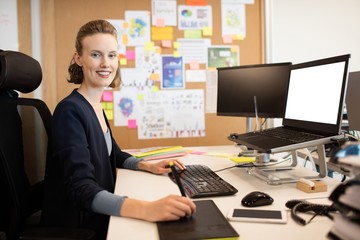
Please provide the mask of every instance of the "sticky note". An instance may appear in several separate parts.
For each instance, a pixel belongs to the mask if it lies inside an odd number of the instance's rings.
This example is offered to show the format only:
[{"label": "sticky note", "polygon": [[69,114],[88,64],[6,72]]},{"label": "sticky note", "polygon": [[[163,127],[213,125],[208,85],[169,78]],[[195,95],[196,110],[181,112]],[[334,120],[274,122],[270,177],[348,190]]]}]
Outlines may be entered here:
[{"label": "sticky note", "polygon": [[150,80],[155,81],[159,81],[160,79],[160,75],[157,73],[152,73],[150,76]]},{"label": "sticky note", "polygon": [[171,48],[172,46],[172,41],[168,40],[162,40],[161,42],[161,46],[165,48]]},{"label": "sticky note", "polygon": [[164,18],[157,18],[156,21],[156,26],[159,27],[164,27],[165,26],[165,22]]},{"label": "sticky note", "polygon": [[113,110],[104,110],[105,113],[108,120],[113,120],[114,118],[114,114]]},{"label": "sticky note", "polygon": [[179,48],[179,42],[175,42],[174,41],[173,46],[175,49]]},{"label": "sticky note", "polygon": [[180,57],[180,55],[179,51],[174,51],[173,54],[174,57]]},{"label": "sticky note", "polygon": [[125,58],[121,58],[120,61],[120,65],[127,65],[127,59]]},{"label": "sticky note", "polygon": [[192,60],[191,62],[190,60],[189,66],[191,70],[198,70],[199,68],[199,62],[194,60]]},{"label": "sticky note", "polygon": [[107,102],[112,102],[113,100],[113,92],[111,91],[104,91],[102,97],[102,101]]},{"label": "sticky note", "polygon": [[233,41],[232,35],[228,34],[226,35],[224,35],[222,36],[224,44],[225,43],[232,43]]},{"label": "sticky note", "polygon": [[202,35],[201,30],[185,30],[184,33],[184,37],[187,38],[197,39],[202,37]]},{"label": "sticky note", "polygon": [[256,159],[252,157],[230,157],[229,159],[236,163],[240,163],[255,162],[256,160]]},{"label": "sticky note", "polygon": [[212,36],[212,28],[210,27],[204,27],[202,31],[203,31],[203,36]]},{"label": "sticky note", "polygon": [[126,59],[129,60],[134,60],[135,58],[135,51],[133,50],[126,50]]},{"label": "sticky note", "polygon": [[154,45],[155,47],[154,42],[147,42],[145,45],[145,50],[148,51],[154,51]]},{"label": "sticky note", "polygon": [[124,45],[128,45],[128,35],[127,34],[123,34],[122,37],[122,42]]},{"label": "sticky note", "polygon": [[137,128],[137,124],[136,119],[128,119],[128,127],[129,129],[133,129]]}]

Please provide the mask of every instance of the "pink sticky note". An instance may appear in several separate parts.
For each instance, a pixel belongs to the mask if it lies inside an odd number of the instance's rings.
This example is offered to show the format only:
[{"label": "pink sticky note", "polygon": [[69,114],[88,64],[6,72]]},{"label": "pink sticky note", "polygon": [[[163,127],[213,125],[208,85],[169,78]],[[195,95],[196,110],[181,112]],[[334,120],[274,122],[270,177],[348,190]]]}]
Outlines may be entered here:
[{"label": "pink sticky note", "polygon": [[162,47],[165,48],[171,48],[172,46],[172,41],[168,40],[162,40]]},{"label": "pink sticky note", "polygon": [[194,60],[190,61],[190,69],[193,70],[198,70],[199,68],[199,62]]},{"label": "pink sticky note", "polygon": [[102,101],[107,102],[112,102],[113,100],[113,92],[111,91],[104,91],[102,97]]},{"label": "pink sticky note", "polygon": [[136,119],[128,119],[128,127],[129,129],[133,129],[137,128],[137,124]]},{"label": "pink sticky note", "polygon": [[156,26],[159,27],[164,27],[165,25],[165,23],[164,18],[157,18],[156,21]]},{"label": "pink sticky note", "polygon": [[134,60],[135,58],[135,51],[133,50],[126,50],[126,59],[130,60]]},{"label": "pink sticky note", "polygon": [[223,37],[223,42],[226,43],[232,43],[233,41],[232,35],[229,34],[221,36]]}]

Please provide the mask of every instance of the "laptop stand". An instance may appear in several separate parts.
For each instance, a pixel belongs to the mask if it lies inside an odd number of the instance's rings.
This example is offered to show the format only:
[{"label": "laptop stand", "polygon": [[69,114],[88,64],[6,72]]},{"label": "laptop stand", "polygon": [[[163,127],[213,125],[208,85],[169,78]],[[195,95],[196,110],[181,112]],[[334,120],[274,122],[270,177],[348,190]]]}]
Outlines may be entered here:
[{"label": "laptop stand", "polygon": [[[298,164],[297,160],[298,156],[296,150],[291,151],[292,160],[292,164],[288,166],[273,166],[255,167],[251,167],[247,169],[248,173],[257,177],[262,180],[264,180],[267,184],[272,185],[276,185],[286,183],[293,183],[299,181],[300,178],[303,178],[311,180],[318,180],[323,178],[327,176],[327,168],[325,150],[324,144],[319,144],[321,145],[317,145],[318,159],[317,163],[318,165],[318,171],[319,171],[317,175],[313,174],[309,175],[299,175],[299,168],[296,168]],[[309,152],[308,156],[312,162],[314,162],[310,152]]]}]

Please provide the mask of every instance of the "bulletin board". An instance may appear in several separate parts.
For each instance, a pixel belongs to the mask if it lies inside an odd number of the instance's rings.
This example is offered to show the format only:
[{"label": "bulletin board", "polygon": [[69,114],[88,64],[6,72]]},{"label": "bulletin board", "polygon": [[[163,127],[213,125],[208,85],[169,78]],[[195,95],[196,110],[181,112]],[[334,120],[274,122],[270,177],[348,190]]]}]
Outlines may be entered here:
[{"label": "bulletin board", "polygon": [[[91,0],[62,0],[60,1],[54,1],[54,30],[56,45],[56,55],[54,60],[56,65],[56,76],[57,102],[69,94],[76,86],[72,84],[67,83],[67,69],[74,51],[74,44],[77,31],[82,25],[88,21],[96,19],[125,19],[125,11],[149,11],[151,17],[152,6],[150,0],[109,0],[105,1]],[[173,145],[194,146],[228,145],[232,143],[226,137],[231,133],[236,132],[240,133],[245,131],[246,125],[246,119],[238,117],[222,117],[218,116],[213,112],[209,113],[205,112],[205,135],[196,137],[175,137],[152,139],[138,139],[138,129],[125,126],[115,126],[114,120],[110,120],[111,128],[114,136],[121,148],[125,149],[142,148],[156,146],[169,146]],[[233,39],[231,43],[224,43],[221,27],[221,0],[188,1],[182,0],[175,1],[178,6],[193,2],[202,2],[211,7],[212,11],[212,28],[209,35],[200,38],[206,38],[211,40],[211,45],[235,45],[239,47],[240,59],[240,65],[254,64],[263,63],[263,1],[257,0],[250,4],[245,4],[246,18],[246,36],[242,39]],[[183,90],[195,90],[202,89],[204,93],[204,98],[206,101],[206,82],[187,82]],[[166,48],[162,46],[163,42],[160,40],[153,40],[154,46],[161,46],[161,54],[166,55],[173,55],[175,50],[174,47]],[[173,34],[173,42],[184,38],[185,31],[178,29],[178,26],[172,26]],[[121,68],[135,68],[135,60],[127,60],[125,65],[121,65]],[[199,69],[205,69],[208,67],[203,63],[198,63]],[[190,64],[184,64],[185,71],[191,67]],[[187,121],[192,122],[191,116],[189,114]],[[133,49],[135,48],[127,45],[126,49]]]}]

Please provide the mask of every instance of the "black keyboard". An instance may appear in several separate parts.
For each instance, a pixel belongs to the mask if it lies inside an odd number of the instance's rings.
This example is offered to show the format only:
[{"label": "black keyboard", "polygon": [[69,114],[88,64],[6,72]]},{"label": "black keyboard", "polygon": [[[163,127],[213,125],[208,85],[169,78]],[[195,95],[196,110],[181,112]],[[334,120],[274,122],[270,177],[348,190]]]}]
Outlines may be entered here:
[{"label": "black keyboard", "polygon": [[[192,198],[201,198],[218,196],[222,196],[233,195],[238,192],[238,190],[220,177],[213,171],[208,167],[204,165],[186,165],[186,169],[182,171],[178,171],[179,176],[184,188],[186,195]],[[171,173],[169,175],[172,181],[176,182]]]},{"label": "black keyboard", "polygon": [[257,132],[262,135],[280,138],[288,140],[295,143],[299,143],[313,140],[322,138],[323,136],[315,134],[307,133],[293,130],[280,127],[279,128],[267,129]]}]

